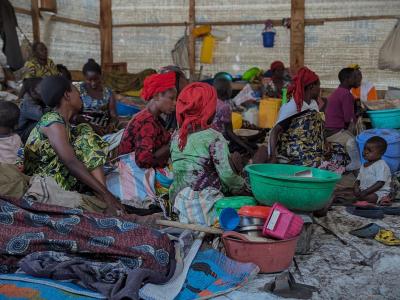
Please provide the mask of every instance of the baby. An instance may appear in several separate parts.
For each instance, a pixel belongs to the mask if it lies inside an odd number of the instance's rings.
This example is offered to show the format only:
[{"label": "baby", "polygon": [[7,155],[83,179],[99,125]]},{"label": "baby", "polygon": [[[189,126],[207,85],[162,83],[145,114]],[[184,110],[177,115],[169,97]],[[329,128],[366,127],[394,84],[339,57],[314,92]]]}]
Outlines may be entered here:
[{"label": "baby", "polygon": [[391,173],[390,169],[386,162],[381,159],[387,148],[387,143],[382,137],[375,136],[369,139],[368,139],[364,147],[363,156],[366,161],[361,167],[356,181],[354,187],[354,194],[359,200],[379,204],[390,204],[390,195]]},{"label": "baby", "polygon": [[13,164],[18,164],[18,157],[17,155],[19,150],[22,146],[21,140],[18,134],[14,133],[14,131],[18,123],[20,111],[17,105],[11,102],[7,101],[0,101],[0,163]]}]

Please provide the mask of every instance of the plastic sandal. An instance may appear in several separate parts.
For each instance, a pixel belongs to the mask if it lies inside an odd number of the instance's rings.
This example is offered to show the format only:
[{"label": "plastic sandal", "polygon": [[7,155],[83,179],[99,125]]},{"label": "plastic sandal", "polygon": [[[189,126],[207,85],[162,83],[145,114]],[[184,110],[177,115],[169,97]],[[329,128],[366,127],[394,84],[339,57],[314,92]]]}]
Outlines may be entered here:
[{"label": "plastic sandal", "polygon": [[362,208],[369,207],[378,207],[374,204],[370,203],[366,201],[358,201],[354,203],[353,202],[353,206]]},{"label": "plastic sandal", "polygon": [[400,215],[400,207],[392,207],[382,206],[381,208],[384,214],[389,215]]},{"label": "plastic sandal", "polygon": [[400,246],[400,239],[397,238],[391,230],[387,230],[381,229],[375,237],[375,240],[385,245],[390,246]]},{"label": "plastic sandal", "polygon": [[355,206],[351,207],[346,207],[346,211],[351,214],[361,217],[373,219],[382,219],[384,216],[383,210],[381,208],[375,207],[362,207],[364,208],[358,207],[353,207]]},{"label": "plastic sandal", "polygon": [[369,223],[367,225],[357,229],[350,231],[349,234],[353,235],[360,238],[369,238],[373,239],[379,232],[379,231],[383,228],[378,225],[374,223]]}]

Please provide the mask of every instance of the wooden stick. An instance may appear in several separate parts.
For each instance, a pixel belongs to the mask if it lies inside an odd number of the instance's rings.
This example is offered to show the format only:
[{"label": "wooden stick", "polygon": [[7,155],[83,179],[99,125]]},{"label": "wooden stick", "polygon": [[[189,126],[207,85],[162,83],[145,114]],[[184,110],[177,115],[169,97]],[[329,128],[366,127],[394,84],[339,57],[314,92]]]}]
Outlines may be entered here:
[{"label": "wooden stick", "polygon": [[290,42],[290,67],[292,72],[296,73],[298,69],[304,66],[305,32],[305,22],[304,18],[305,14],[305,0],[291,0],[291,19]]},{"label": "wooden stick", "polygon": [[193,29],[194,29],[196,25],[195,16],[195,0],[190,0],[189,5],[189,44],[188,48],[189,62],[190,80],[194,80],[195,68],[196,59],[195,48],[196,39],[194,35],[193,34]]},{"label": "wooden stick", "polygon": [[222,235],[223,233],[222,229],[215,228],[194,224],[186,224],[174,221],[164,220],[156,220],[156,224],[169,227],[173,227],[177,228],[186,229],[212,234],[218,235]]},{"label": "wooden stick", "polygon": [[40,42],[40,28],[39,17],[40,19],[39,5],[38,0],[31,0],[31,8],[32,26],[33,38],[34,42]]},{"label": "wooden stick", "polygon": [[113,63],[112,40],[112,5],[111,0],[100,0],[100,30],[101,52],[101,63],[103,68],[108,63]]}]

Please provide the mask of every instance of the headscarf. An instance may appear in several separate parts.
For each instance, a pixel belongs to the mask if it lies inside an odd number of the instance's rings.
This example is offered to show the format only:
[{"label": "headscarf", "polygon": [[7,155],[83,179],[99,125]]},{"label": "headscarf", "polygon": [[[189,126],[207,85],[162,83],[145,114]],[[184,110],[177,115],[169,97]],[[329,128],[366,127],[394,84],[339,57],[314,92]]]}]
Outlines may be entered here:
[{"label": "headscarf", "polygon": [[299,112],[300,112],[303,104],[304,98],[304,93],[305,87],[319,80],[318,74],[317,76],[315,72],[314,72],[306,67],[301,67],[298,71],[293,79],[292,83],[289,87],[288,90],[288,94],[293,97],[296,104],[297,110]]},{"label": "headscarf", "polygon": [[280,68],[284,68],[283,69],[285,68],[283,62],[279,61],[273,61],[275,62],[271,63],[270,69],[273,73],[276,69]]},{"label": "headscarf", "polygon": [[348,65],[348,69],[349,68],[356,70],[360,70],[360,66],[357,64],[352,64]]},{"label": "headscarf", "polygon": [[151,100],[152,98],[155,94],[164,92],[169,89],[174,88],[176,83],[176,76],[174,72],[167,72],[169,73],[158,74],[154,74],[150,76],[147,77],[144,81],[143,89],[142,90],[141,94],[141,98],[147,101]]},{"label": "headscarf", "polygon": [[206,83],[198,82],[194,82],[185,87],[181,92],[178,97],[176,108],[176,115],[179,128],[179,149],[182,151],[186,145],[189,129],[194,129],[199,127],[206,130],[209,127],[208,122],[215,112],[216,111],[217,95],[215,88]]}]

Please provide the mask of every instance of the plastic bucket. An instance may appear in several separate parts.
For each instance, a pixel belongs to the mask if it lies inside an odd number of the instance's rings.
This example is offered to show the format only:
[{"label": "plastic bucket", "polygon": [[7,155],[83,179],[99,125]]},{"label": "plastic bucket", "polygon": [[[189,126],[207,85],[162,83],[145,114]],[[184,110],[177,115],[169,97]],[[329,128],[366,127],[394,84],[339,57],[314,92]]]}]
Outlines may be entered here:
[{"label": "plastic bucket", "polygon": [[248,196],[233,196],[231,197],[225,197],[217,201],[215,205],[216,213],[219,216],[221,212],[224,208],[232,208],[238,211],[241,207],[246,206],[253,206],[257,204],[256,200],[252,197]]},{"label": "plastic bucket", "polygon": [[266,48],[270,48],[274,47],[274,41],[276,33],[274,32],[264,32],[262,33],[263,39],[263,46]]},{"label": "plastic bucket", "polygon": [[259,266],[261,273],[274,273],[283,271],[289,268],[295,253],[298,237],[289,240],[275,241],[257,242],[249,241],[245,235],[235,232],[230,231],[223,234],[222,240],[228,257],[229,257],[240,262],[251,262]]},{"label": "plastic bucket", "polygon": [[240,129],[242,127],[243,123],[243,119],[241,114],[236,112],[232,112],[232,124],[233,130]]},{"label": "plastic bucket", "polygon": [[264,128],[273,128],[275,125],[278,118],[281,105],[282,102],[281,99],[275,98],[267,98],[269,99],[264,99],[260,101],[259,110],[259,127]]},{"label": "plastic bucket", "polygon": [[219,216],[219,223],[223,230],[227,231],[231,231],[236,229],[239,224],[240,220],[240,218],[236,210],[232,208],[224,208],[221,212]]},{"label": "plastic bucket", "polygon": [[367,115],[368,115],[371,121],[373,129],[374,128],[387,128],[400,129],[400,107],[399,109],[395,109],[367,111]]},{"label": "plastic bucket", "polygon": [[212,64],[213,59],[213,55],[215,43],[215,38],[210,34],[206,36],[205,36],[203,40],[200,57],[200,62],[206,64]]}]

